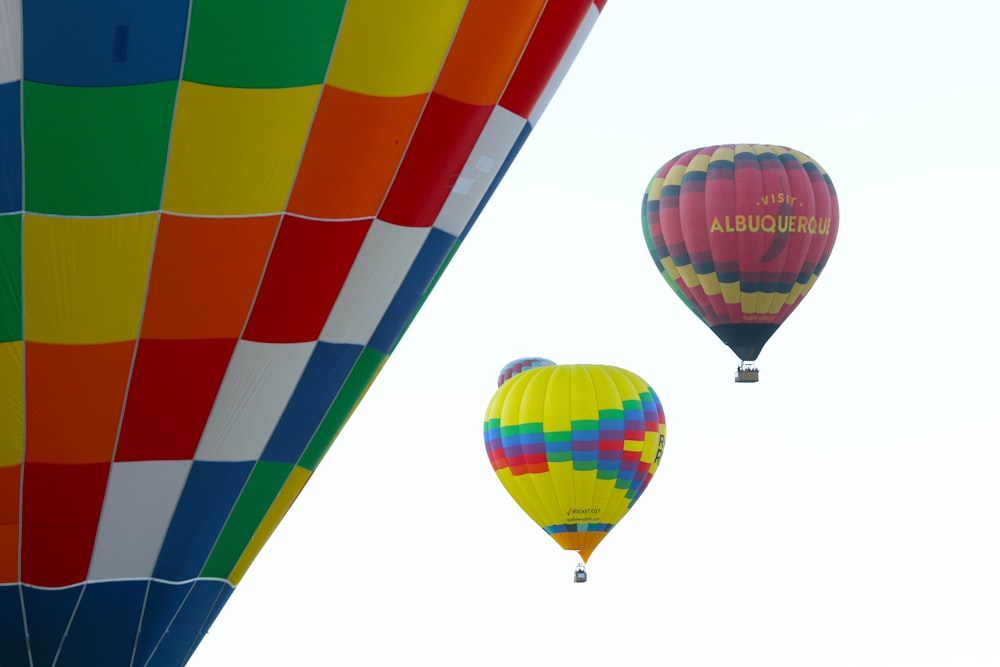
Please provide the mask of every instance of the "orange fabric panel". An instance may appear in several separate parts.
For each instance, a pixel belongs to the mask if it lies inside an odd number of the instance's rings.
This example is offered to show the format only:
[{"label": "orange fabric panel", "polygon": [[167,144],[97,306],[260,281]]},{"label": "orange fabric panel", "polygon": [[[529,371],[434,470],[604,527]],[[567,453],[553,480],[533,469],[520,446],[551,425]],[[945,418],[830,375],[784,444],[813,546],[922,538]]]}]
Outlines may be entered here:
[{"label": "orange fabric panel", "polygon": [[435,86],[435,92],[456,100],[475,105],[496,105],[514,70],[545,2],[541,0],[512,0],[504,3],[484,2],[471,2],[464,15],[440,76]]},{"label": "orange fabric panel", "polygon": [[398,167],[426,101],[426,95],[391,98],[364,95],[327,86],[323,93],[311,134],[306,145],[298,177],[289,204],[289,211],[302,216],[325,219],[349,219],[375,216]]},{"label": "orange fabric panel", "polygon": [[237,338],[244,326],[278,226],[279,216],[228,218],[183,217],[163,214],[160,221],[153,262],[147,303],[141,334],[143,338],[168,339],[206,339]]},{"label": "orange fabric panel", "polygon": [[26,345],[26,442],[25,461],[67,464],[109,462],[114,449],[135,341],[89,345],[66,345],[35,343],[28,341]]}]

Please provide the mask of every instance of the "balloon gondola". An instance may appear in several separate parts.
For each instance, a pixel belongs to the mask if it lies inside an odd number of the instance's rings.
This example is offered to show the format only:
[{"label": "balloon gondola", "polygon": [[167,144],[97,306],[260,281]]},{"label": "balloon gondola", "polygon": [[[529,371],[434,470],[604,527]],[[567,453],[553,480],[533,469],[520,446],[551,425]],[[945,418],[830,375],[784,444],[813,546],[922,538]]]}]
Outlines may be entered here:
[{"label": "balloon gondola", "polygon": [[648,249],[659,272],[682,302],[735,353],[741,362],[736,374],[736,382],[756,382],[759,376],[755,363],[765,344],[803,300],[827,265],[839,228],[839,202],[831,178],[817,162],[800,151],[785,147],[759,144],[727,144],[689,150],[666,162],[650,179],[642,202],[642,227]]},{"label": "balloon gondola", "polygon": [[594,22],[605,0],[480,0],[302,0],[297,2],[57,0],[0,0],[0,664],[4,667],[101,665],[175,667],[186,663],[382,368],[528,136]]},{"label": "balloon gondola", "polygon": [[759,371],[754,363],[743,361],[737,368],[735,375],[735,382],[740,383],[751,383],[759,381]]}]

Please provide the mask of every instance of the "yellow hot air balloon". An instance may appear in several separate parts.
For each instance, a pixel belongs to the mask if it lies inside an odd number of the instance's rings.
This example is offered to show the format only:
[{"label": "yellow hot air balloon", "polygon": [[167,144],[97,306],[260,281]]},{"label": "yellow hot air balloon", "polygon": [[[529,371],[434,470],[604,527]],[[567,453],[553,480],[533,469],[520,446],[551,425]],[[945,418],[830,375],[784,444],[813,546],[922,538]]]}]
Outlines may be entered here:
[{"label": "yellow hot air balloon", "polygon": [[585,564],[601,541],[641,496],[661,462],[666,432],[664,413],[657,395],[645,380],[630,371],[607,365],[574,364],[545,366],[524,371],[502,384],[492,398],[485,415],[484,436],[488,456],[502,484],[519,506],[565,550],[578,551]]}]

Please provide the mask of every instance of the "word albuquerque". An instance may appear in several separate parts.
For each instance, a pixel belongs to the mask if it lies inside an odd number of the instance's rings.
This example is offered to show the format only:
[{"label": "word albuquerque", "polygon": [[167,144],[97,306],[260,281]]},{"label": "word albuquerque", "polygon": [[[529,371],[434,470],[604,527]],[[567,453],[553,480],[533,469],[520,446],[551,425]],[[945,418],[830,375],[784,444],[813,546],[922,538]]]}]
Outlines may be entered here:
[{"label": "word albuquerque", "polygon": [[742,231],[773,233],[803,233],[825,235],[830,234],[831,218],[827,217],[819,217],[788,215],[767,215],[741,215],[717,217],[714,218],[710,228],[710,232],[744,232]]}]

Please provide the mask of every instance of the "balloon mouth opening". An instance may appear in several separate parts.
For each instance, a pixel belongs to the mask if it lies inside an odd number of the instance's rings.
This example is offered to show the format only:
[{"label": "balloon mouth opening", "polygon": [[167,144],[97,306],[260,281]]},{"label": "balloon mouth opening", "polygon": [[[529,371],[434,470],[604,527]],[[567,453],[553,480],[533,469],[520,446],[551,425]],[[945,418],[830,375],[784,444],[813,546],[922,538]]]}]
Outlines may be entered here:
[{"label": "balloon mouth opening", "polygon": [[554,540],[567,551],[574,551],[578,553],[582,561],[586,564],[596,548],[608,533],[605,531],[596,531],[592,532],[579,532],[573,533],[569,532],[552,535]]}]

